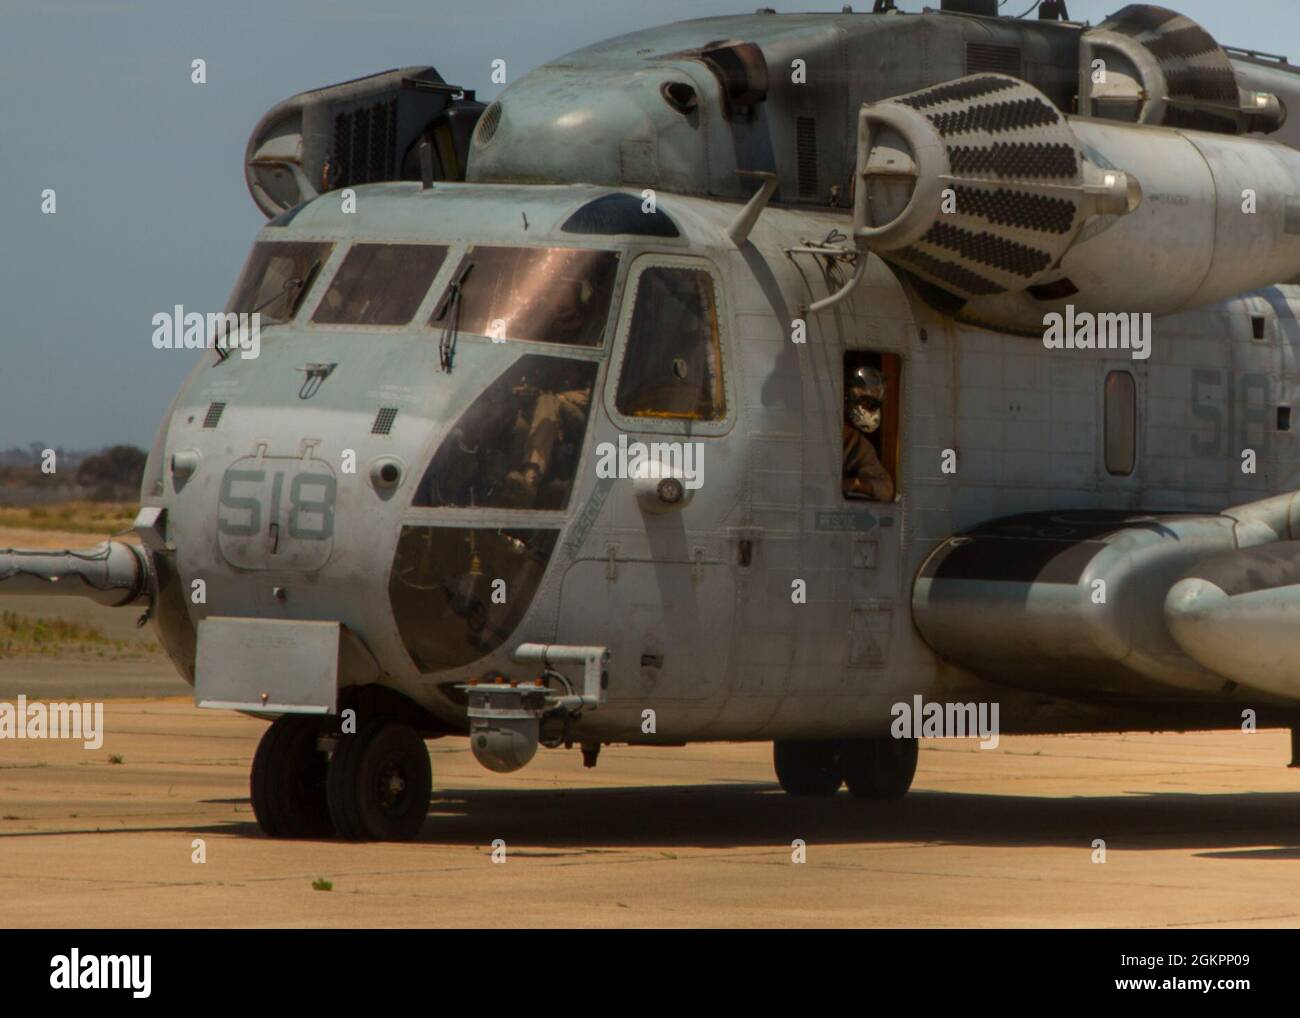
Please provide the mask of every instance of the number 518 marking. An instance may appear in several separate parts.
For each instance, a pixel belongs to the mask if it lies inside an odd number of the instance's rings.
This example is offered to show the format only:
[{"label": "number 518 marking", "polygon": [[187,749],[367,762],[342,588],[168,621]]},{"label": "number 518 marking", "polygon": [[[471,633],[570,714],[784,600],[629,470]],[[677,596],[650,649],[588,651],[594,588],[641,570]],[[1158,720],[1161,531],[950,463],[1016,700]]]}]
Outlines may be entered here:
[{"label": "number 518 marking", "polygon": [[[218,525],[219,533],[233,537],[252,537],[260,532],[264,516],[273,524],[279,521],[286,471],[271,471],[268,513],[263,513],[268,472],[263,470],[232,469],[225,472],[220,495]],[[337,484],[333,475],[322,473],[295,473],[289,487],[288,536],[313,541],[330,540],[334,533],[334,512]],[[240,496],[235,494],[236,484],[253,486],[256,493]],[[248,514],[244,522],[236,522],[227,517],[226,509]],[[319,487],[324,492],[317,498],[304,497],[304,488]],[[313,525],[312,516],[320,516],[319,525]]]}]

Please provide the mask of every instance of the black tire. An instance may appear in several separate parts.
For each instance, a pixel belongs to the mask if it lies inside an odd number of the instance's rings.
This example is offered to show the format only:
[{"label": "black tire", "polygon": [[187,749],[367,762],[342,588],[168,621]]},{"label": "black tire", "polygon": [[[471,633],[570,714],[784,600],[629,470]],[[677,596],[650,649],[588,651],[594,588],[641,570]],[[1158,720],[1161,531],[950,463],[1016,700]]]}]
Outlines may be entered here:
[{"label": "black tire", "polygon": [[329,812],[339,836],[352,840],[403,841],[416,838],[427,816],[431,792],[431,769],[426,743],[411,726],[391,720],[378,719],[363,726],[356,734],[340,734],[328,769],[327,794]]},{"label": "black tire", "polygon": [[262,830],[269,836],[279,838],[311,838],[330,837],[334,832],[326,799],[327,757],[315,748],[321,725],[320,718],[298,715],[283,715],[274,721],[264,734],[255,753],[250,778],[250,792],[254,814]]},{"label": "black tire", "polygon": [[858,798],[873,799],[900,799],[907,793],[914,777],[918,758],[918,740],[882,737],[873,739],[847,740],[842,743],[841,759],[845,780],[852,795]]},{"label": "black tire", "polygon": [[773,760],[777,778],[783,790],[791,795],[824,797],[835,795],[843,781],[838,742],[832,741],[797,741],[787,740],[774,742]]}]

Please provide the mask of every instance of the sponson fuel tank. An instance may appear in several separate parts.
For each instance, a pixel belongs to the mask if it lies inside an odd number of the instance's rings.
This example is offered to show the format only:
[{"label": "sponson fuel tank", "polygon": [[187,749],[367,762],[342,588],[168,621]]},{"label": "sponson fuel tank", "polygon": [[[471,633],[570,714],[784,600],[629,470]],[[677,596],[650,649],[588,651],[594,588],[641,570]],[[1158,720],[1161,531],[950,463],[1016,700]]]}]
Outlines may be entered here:
[{"label": "sponson fuel tank", "polygon": [[999,683],[1063,695],[1110,696],[1193,697],[1221,692],[1227,679],[1196,660],[1169,633],[1162,607],[1168,589],[1195,563],[1238,546],[1240,522],[1229,515],[1153,515],[1098,511],[1029,514],[990,522],[944,542],[925,561],[914,583],[912,602],[914,622],[926,642],[941,658]]}]

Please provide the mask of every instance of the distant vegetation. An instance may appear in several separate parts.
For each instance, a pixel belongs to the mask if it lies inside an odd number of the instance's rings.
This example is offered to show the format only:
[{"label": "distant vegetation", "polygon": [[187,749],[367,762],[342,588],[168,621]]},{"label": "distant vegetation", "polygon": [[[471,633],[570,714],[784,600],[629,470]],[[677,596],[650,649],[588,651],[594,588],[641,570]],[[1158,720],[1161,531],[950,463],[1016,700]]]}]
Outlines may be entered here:
[{"label": "distant vegetation", "polygon": [[80,463],[75,476],[78,484],[92,490],[91,499],[99,501],[116,501],[125,498],[138,497],[143,477],[147,456],[145,452],[133,446],[119,445],[90,456]]},{"label": "distant vegetation", "polygon": [[145,643],[109,638],[99,627],[61,618],[30,617],[11,611],[2,611],[0,615],[0,656],[32,655],[56,657],[75,654],[90,656],[140,657],[160,652],[161,648],[154,642]]},{"label": "distant vegetation", "polygon": [[76,501],[121,502],[138,499],[147,456],[143,450],[130,445],[118,445],[92,453],[55,449],[54,473],[45,473],[42,468],[45,450],[37,442],[25,450],[14,448],[0,453],[0,504],[27,505],[43,502]]},{"label": "distant vegetation", "polygon": [[107,537],[127,529],[131,526],[138,511],[136,502],[97,502],[84,500],[57,503],[7,507],[0,505],[0,528],[10,528],[92,534]]}]

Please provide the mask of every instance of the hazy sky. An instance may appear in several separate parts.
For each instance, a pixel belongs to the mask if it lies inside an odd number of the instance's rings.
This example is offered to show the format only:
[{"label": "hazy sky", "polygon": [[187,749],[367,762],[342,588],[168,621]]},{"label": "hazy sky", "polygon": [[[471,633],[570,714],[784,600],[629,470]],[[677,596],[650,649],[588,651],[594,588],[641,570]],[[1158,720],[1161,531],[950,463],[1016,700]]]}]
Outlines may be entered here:
[{"label": "hazy sky", "polygon": [[[490,98],[500,90],[489,83],[491,60],[504,58],[511,80],[544,61],[603,38],[655,24],[703,15],[752,12],[759,5],[691,0],[347,0],[0,0],[0,304],[0,449],[35,442],[83,449],[122,441],[144,446],[197,352],[157,352],[150,343],[152,316],[177,304],[207,312],[221,308],[262,218],[247,193],[243,176],[243,151],[253,125],[270,106],[294,93],[397,66],[431,63],[446,79]],[[1287,54],[1300,61],[1300,10],[1294,0],[1186,0],[1170,5],[1198,20],[1223,43]],[[1096,23],[1123,5],[1123,0],[1068,0],[1071,16]],[[837,10],[840,3],[761,0],[779,11]],[[46,187],[57,190],[57,214],[41,215],[39,198]],[[191,60],[207,60],[208,84],[190,84]],[[1021,14],[1033,0],[1006,0],[1004,13]],[[920,11],[920,0],[898,0],[903,10]]]}]

